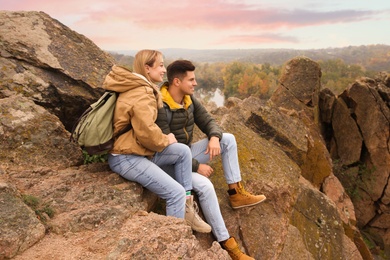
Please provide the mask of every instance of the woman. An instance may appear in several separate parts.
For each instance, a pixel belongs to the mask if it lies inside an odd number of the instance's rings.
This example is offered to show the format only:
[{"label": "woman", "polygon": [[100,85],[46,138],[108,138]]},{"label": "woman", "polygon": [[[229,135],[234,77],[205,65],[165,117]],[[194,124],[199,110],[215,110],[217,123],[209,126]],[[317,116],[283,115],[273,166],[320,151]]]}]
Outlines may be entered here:
[{"label": "woman", "polygon": [[[165,135],[155,123],[158,109],[162,107],[162,99],[158,88],[155,84],[163,81],[163,77],[166,72],[162,53],[154,50],[142,50],[136,54],[133,67],[134,73],[123,67],[114,65],[111,71],[106,77],[102,88],[120,93],[117,99],[113,121],[115,133],[131,124],[133,128],[117,138],[108,158],[109,165],[112,170],[128,180],[137,182],[166,201],[166,215],[175,217],[185,218],[194,230],[201,232],[211,232],[211,227],[200,219],[193,207],[191,194],[192,186],[192,157],[190,149],[186,145],[178,143],[173,134]],[[173,165],[175,180],[162,170],[159,166]]]}]

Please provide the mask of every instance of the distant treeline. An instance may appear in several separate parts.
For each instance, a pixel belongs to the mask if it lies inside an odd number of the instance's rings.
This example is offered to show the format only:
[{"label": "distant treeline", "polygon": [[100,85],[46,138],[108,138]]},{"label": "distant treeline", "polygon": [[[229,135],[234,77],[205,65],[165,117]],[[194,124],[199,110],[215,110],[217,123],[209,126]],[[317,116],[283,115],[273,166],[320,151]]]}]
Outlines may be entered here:
[{"label": "distant treeline", "polygon": [[[195,63],[198,88],[203,92],[214,92],[217,87],[224,93],[225,98],[232,97],[245,98],[254,95],[267,100],[277,87],[283,64],[292,58],[299,56],[305,56],[319,63],[322,73],[322,88],[328,88],[336,94],[341,93],[350,84],[362,76],[373,77],[380,71],[390,72],[390,46],[384,45],[370,45],[368,46],[351,46],[343,48],[335,48],[312,50],[271,49],[235,50],[198,50],[170,49],[160,50],[164,53],[167,66],[174,59],[189,59]],[[134,57],[127,54],[109,53],[116,59],[117,63],[131,67]]]}]

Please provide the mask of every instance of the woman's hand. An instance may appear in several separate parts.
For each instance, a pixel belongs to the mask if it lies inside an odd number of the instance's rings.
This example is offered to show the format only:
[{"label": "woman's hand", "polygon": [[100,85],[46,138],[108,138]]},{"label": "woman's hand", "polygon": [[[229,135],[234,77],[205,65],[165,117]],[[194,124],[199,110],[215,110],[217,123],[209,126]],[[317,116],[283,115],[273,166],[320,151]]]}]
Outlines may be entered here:
[{"label": "woman's hand", "polygon": [[177,143],[177,139],[176,139],[174,134],[172,133],[170,133],[167,135],[168,137],[169,144],[176,143]]}]

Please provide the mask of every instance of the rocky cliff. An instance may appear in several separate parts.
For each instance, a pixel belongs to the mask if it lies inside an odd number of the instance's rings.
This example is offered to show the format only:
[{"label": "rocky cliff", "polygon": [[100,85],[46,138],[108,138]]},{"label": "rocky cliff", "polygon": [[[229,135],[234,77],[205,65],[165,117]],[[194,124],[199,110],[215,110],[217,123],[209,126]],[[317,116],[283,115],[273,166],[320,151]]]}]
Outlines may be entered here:
[{"label": "rocky cliff", "polygon": [[[88,39],[41,12],[0,12],[0,169],[0,259],[230,259],[211,235],[193,233],[184,221],[163,215],[162,201],[136,183],[128,182],[109,170],[106,162],[83,165],[82,150],[68,140],[71,126],[84,109],[102,93],[101,84],[114,60]],[[385,74],[381,78],[360,80],[338,97],[326,90],[321,90],[321,70],[317,63],[304,57],[298,57],[286,62],[279,86],[269,101],[265,102],[253,97],[243,100],[230,98],[222,108],[208,108],[225,130],[235,134],[238,144],[242,175],[247,190],[267,195],[267,201],[255,207],[233,210],[229,207],[220,159],[211,163],[216,172],[211,178],[217,191],[223,216],[230,233],[239,240],[243,251],[258,259],[373,259],[372,254],[363,239],[361,230],[382,253],[389,248],[389,115],[389,77]]]},{"label": "rocky cliff", "polygon": [[341,94],[337,97],[324,88],[320,95],[322,127],[327,145],[334,163],[334,173],[350,195],[355,208],[357,225],[371,243],[377,246],[375,250],[384,249],[389,258],[390,246],[390,154],[390,76],[386,73],[380,73],[375,79],[365,78],[360,79],[350,86]]}]

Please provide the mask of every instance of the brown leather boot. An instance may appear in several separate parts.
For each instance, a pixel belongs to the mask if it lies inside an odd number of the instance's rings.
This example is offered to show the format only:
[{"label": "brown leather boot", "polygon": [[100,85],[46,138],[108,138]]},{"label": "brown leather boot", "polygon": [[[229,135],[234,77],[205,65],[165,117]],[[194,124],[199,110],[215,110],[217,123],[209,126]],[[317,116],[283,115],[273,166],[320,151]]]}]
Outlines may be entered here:
[{"label": "brown leather boot", "polygon": [[241,183],[242,182],[238,182],[238,186],[237,188],[228,190],[230,203],[232,208],[234,209],[238,209],[243,207],[252,206],[261,203],[267,198],[263,195],[253,195],[246,191],[243,187]]},{"label": "brown leather boot", "polygon": [[243,253],[240,249],[234,237],[230,237],[229,239],[222,243],[221,244],[223,249],[225,249],[233,260],[255,260],[255,259]]}]

